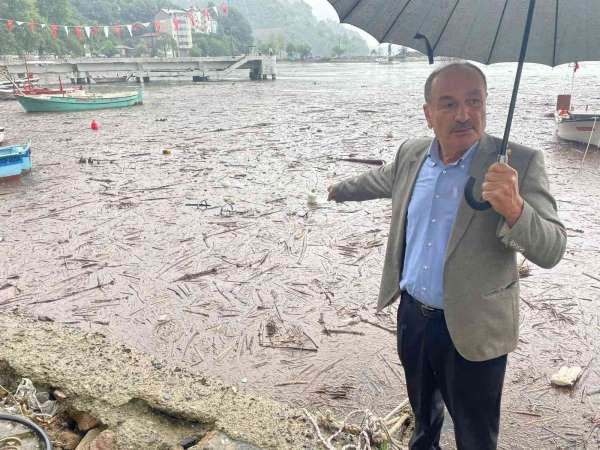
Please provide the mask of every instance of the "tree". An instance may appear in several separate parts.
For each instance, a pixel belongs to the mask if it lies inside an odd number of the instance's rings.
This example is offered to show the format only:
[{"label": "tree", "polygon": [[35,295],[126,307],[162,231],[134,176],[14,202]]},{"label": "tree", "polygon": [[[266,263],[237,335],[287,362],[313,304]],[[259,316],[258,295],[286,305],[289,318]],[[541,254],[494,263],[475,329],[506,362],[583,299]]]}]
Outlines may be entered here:
[{"label": "tree", "polygon": [[306,59],[312,55],[312,50],[310,46],[306,44],[300,44],[302,45],[296,47],[296,50],[300,56],[301,59]]},{"label": "tree", "polygon": [[108,57],[110,57],[114,56],[118,54],[118,50],[115,45],[111,40],[108,39],[104,41],[104,42],[100,47],[99,52],[100,50],[100,53]]},{"label": "tree", "polygon": [[291,42],[286,45],[285,50],[287,54],[288,58],[293,59],[296,53],[298,52],[296,46],[292,43]]},{"label": "tree", "polygon": [[346,52],[345,48],[338,44],[339,45],[334,46],[331,51],[332,51],[332,55],[337,58],[338,57],[340,57],[346,53]]}]

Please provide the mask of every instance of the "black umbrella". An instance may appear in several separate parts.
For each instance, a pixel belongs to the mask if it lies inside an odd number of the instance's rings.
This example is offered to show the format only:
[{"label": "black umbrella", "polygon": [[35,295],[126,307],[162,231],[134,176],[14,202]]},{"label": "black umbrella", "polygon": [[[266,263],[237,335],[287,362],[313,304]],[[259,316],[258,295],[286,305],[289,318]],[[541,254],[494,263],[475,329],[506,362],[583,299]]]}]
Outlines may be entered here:
[{"label": "black umbrella", "polygon": [[[498,154],[498,162],[507,163],[506,151],[524,62],[534,62],[552,66],[574,61],[600,60],[600,8],[597,0],[541,0],[536,7],[536,0],[328,0],[338,13],[341,22],[351,24],[368,32],[380,42],[388,42],[413,48],[427,54],[432,64],[434,56],[449,56],[472,60],[486,64],[517,61],[518,65],[503,139]],[[470,177],[465,186],[465,199],[472,208],[482,210],[490,209],[490,203],[476,200],[473,194],[474,178]]]}]

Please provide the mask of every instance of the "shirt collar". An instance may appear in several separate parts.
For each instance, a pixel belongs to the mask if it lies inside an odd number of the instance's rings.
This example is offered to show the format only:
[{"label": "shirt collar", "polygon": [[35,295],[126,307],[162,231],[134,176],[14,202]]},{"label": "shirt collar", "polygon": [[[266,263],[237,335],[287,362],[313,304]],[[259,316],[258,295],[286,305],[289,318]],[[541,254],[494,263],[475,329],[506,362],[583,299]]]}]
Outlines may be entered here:
[{"label": "shirt collar", "polygon": [[[431,142],[427,155],[431,162],[435,165],[439,165],[444,166],[439,155],[439,143],[436,137]],[[469,164],[475,152],[475,150],[479,143],[477,140],[473,145],[469,147],[465,153],[456,161],[447,165],[448,167],[453,166]]]}]

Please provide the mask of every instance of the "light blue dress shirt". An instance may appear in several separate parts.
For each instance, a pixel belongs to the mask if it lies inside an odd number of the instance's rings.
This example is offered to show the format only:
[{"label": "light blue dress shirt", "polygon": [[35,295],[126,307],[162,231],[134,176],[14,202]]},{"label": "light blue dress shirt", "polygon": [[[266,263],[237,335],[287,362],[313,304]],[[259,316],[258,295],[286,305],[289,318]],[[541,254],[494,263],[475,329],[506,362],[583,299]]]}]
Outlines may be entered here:
[{"label": "light blue dress shirt", "polygon": [[399,287],[421,302],[435,308],[443,309],[443,276],[445,252],[466,182],[471,162],[478,142],[471,146],[459,160],[452,164],[444,165],[440,159],[438,142],[435,138],[431,144],[426,158],[417,177],[408,208],[407,219],[405,258]]}]

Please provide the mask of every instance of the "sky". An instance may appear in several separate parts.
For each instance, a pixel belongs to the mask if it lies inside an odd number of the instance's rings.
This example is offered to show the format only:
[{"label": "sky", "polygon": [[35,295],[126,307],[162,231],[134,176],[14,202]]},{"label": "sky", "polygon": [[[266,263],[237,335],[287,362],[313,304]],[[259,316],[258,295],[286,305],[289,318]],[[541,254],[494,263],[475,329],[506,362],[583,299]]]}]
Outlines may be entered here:
[{"label": "sky", "polygon": [[[313,10],[313,14],[320,20],[331,20],[339,22],[338,16],[334,9],[331,5],[327,0],[302,0],[311,6]],[[377,47],[378,43],[377,40],[367,33],[355,27],[348,25],[344,25],[347,27],[354,30],[358,31],[359,33],[367,43],[370,48]]]}]

